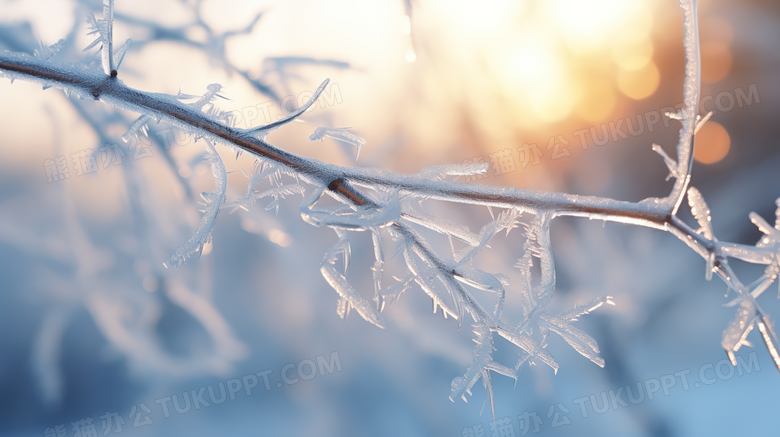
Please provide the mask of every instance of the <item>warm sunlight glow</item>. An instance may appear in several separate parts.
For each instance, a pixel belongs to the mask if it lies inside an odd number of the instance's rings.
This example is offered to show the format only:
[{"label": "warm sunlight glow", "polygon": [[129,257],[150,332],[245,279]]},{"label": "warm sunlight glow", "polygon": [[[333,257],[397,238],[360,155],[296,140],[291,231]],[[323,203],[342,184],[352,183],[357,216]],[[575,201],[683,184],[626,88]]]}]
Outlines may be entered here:
[{"label": "warm sunlight glow", "polygon": [[638,70],[646,66],[652,60],[653,50],[653,44],[646,34],[634,29],[629,29],[622,32],[617,36],[612,44],[612,50],[611,54],[614,62],[623,69],[628,70]]},{"label": "warm sunlight glow", "polygon": [[564,40],[571,50],[577,53],[586,53],[595,51],[607,45],[619,30],[629,26],[642,30],[650,28],[647,22],[653,22],[645,1],[599,0],[585,2],[577,0],[551,0],[545,3],[548,11],[549,21],[557,26],[563,33]]},{"label": "warm sunlight glow", "polygon": [[701,44],[702,76],[702,81],[708,83],[715,83],[725,78],[729,73],[732,63],[732,56],[727,44],[722,42],[710,42]]},{"label": "warm sunlight glow", "polygon": [[506,66],[499,70],[499,74],[503,74],[502,80],[508,87],[511,93],[516,94],[516,101],[525,102],[530,106],[532,114],[542,121],[547,122],[556,121],[568,116],[574,105],[574,90],[567,73],[567,69],[559,55],[555,53],[548,47],[537,43],[532,43],[529,37],[527,42],[518,45],[507,54]]},{"label": "warm sunlight glow", "polygon": [[446,3],[448,14],[452,14],[452,18],[460,24],[467,27],[469,34],[477,35],[487,32],[495,31],[499,27],[504,27],[509,19],[515,14],[520,6],[521,2],[512,0],[491,0],[489,6],[483,2],[472,0],[454,0],[440,3],[445,5]]},{"label": "warm sunlight glow", "polygon": [[[414,16],[415,30],[427,31],[428,42],[435,40],[447,49],[440,50],[436,63],[449,68],[440,71],[435,81],[449,84],[459,82],[467,84],[468,99],[473,99],[472,93],[481,95],[476,105],[485,107],[479,111],[501,111],[488,119],[496,123],[509,116],[514,127],[526,131],[543,131],[552,123],[569,122],[568,118],[575,114],[580,119],[593,123],[603,121],[624,102],[643,99],[655,93],[660,83],[660,72],[653,58],[657,48],[653,40],[653,26],[656,6],[654,0],[597,0],[586,2],[575,0],[551,0],[543,2],[510,2],[502,0],[491,2],[490,7],[468,0],[430,0],[447,11],[445,16]],[[497,126],[481,126],[497,135]],[[460,55],[468,51],[478,54],[467,58]],[[452,95],[451,91],[442,89],[442,95]],[[512,137],[506,130],[504,138]],[[408,55],[407,60],[417,58]]]},{"label": "warm sunlight glow", "polygon": [[622,69],[618,73],[618,87],[623,94],[635,100],[640,100],[651,96],[656,90],[660,82],[660,74],[658,69],[654,63],[650,62],[645,67],[635,71]]},{"label": "warm sunlight glow", "polygon": [[595,77],[581,85],[581,90],[576,107],[576,114],[585,121],[596,123],[609,117],[615,107],[616,99],[614,88],[608,80],[600,77]]},{"label": "warm sunlight glow", "polygon": [[702,127],[696,135],[695,140],[694,157],[696,161],[705,164],[713,164],[723,159],[728,153],[730,149],[730,136],[724,127],[717,122],[708,121]]}]

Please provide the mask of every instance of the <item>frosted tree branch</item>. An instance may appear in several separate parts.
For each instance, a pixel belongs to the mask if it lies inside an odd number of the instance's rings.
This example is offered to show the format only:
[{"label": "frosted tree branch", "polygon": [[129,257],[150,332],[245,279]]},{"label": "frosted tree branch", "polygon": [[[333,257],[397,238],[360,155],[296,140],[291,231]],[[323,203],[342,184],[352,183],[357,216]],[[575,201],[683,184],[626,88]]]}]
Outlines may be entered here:
[{"label": "frosted tree branch", "polygon": [[[0,52],[0,73],[12,80],[19,79],[61,89],[79,98],[99,100],[111,106],[141,114],[127,135],[135,135],[149,120],[164,121],[206,141],[215,179],[215,192],[206,195],[206,211],[195,233],[172,257],[168,264],[176,266],[205,245],[221,208],[250,208],[259,198],[274,197],[268,208],[278,208],[278,200],[295,193],[305,196],[300,208],[302,218],[312,225],[334,229],[339,240],[327,250],[319,270],[338,295],[337,313],[345,318],[352,307],[370,323],[384,328],[381,313],[387,301],[394,301],[413,281],[432,299],[434,313],[441,307],[443,315],[464,322],[466,313],[473,319],[477,346],[466,374],[453,380],[451,399],[465,396],[480,378],[492,403],[491,371],[515,378],[524,363],[540,361],[557,371],[559,364],[545,348],[551,332],[559,335],[578,352],[599,366],[605,366],[594,338],[571,325],[578,317],[612,300],[607,296],[558,315],[545,311],[555,292],[556,279],[549,223],[558,216],[573,216],[636,225],[670,232],[705,259],[707,280],[717,274],[738,296],[729,305],[740,305],[735,320],[724,330],[722,345],[735,364],[734,352],[747,343],[746,337],[756,324],[778,368],[777,338],[767,315],[755,300],[777,279],[780,248],[780,202],[774,228],[754,213],[749,217],[766,236],[754,246],[717,241],[712,230],[710,211],[701,195],[690,183],[695,132],[704,121],[697,114],[700,91],[700,67],[696,0],[682,0],[685,56],[684,109],[671,117],[682,122],[675,160],[654,144],[676,182],[668,196],[627,203],[607,198],[461,183],[450,178],[487,171],[485,166],[440,165],[428,167],[411,176],[375,169],[342,167],[288,152],[265,141],[268,133],[301,116],[316,100],[329,81],[325,80],[311,99],[296,112],[277,122],[251,129],[240,129],[211,102],[221,87],[214,83],[196,103],[181,103],[185,96],[145,92],[128,87],[118,77],[119,55],[111,50],[113,0],[105,0],[103,20],[89,19],[99,37],[92,45],[102,44],[102,71],[80,65],[49,62],[47,55],[36,57],[21,53]],[[502,231],[508,232],[521,225],[526,239],[517,265],[523,278],[519,287],[523,302],[523,319],[512,324],[501,314],[509,282],[505,275],[472,268],[471,261]],[[350,234],[355,231],[371,231],[375,260],[373,267],[374,305],[362,297],[345,278],[351,252]],[[505,209],[477,233],[442,218],[419,212],[414,206],[430,199]],[[236,153],[247,152],[257,160],[245,197],[225,204],[226,171],[212,144],[219,143]],[[468,245],[450,257],[438,254],[411,225],[422,226]],[[390,286],[382,275],[388,234],[409,273]],[[520,356],[514,369],[492,361],[494,332],[518,347]],[[764,276],[745,286],[729,266],[728,257],[767,265]],[[316,129],[310,141],[328,136],[360,147],[365,141],[343,129]],[[678,210],[686,194],[699,230],[694,230],[677,216]],[[486,310],[474,296],[473,290],[495,294],[495,307]],[[336,206],[317,206],[325,194],[341,202]],[[257,191],[255,186],[266,179],[271,182],[271,190]],[[532,281],[533,263],[539,263],[540,277]],[[534,216],[529,224],[521,224],[518,219],[525,214]],[[340,258],[344,264],[344,274],[335,267]],[[286,182],[291,176],[297,181],[293,186]]]}]

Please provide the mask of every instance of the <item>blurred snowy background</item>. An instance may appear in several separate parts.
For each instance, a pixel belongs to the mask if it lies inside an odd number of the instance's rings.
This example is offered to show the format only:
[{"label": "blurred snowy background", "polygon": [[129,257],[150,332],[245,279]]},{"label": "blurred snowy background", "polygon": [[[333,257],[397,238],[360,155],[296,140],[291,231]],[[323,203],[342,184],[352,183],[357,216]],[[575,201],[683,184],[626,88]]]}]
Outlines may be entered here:
[{"label": "blurred snowy background", "polygon": [[[214,187],[202,146],[163,125],[150,125],[149,139],[124,143],[120,138],[135,117],[97,102],[67,99],[60,90],[41,91],[38,85],[0,80],[0,414],[0,436],[92,435],[82,426],[77,434],[70,423],[92,417],[97,435],[104,432],[100,417],[115,411],[124,421],[122,436],[202,435],[403,436],[523,435],[522,414],[538,414],[540,435],[610,433],[625,436],[703,436],[768,431],[774,423],[780,377],[763,347],[739,351],[746,360],[755,349],[759,370],[730,377],[719,339],[735,309],[723,307],[725,284],[704,281],[704,261],[669,234],[621,225],[566,218],[553,221],[553,241],[559,277],[554,305],[564,309],[606,294],[617,304],[583,317],[577,325],[597,339],[607,366],[599,369],[556,337],[548,347],[562,365],[557,375],[544,365],[523,369],[518,381],[495,376],[496,416],[513,426],[493,428],[489,405],[481,414],[484,391],[478,383],[469,403],[449,402],[450,382],[469,365],[473,332],[431,313],[430,299],[414,287],[384,311],[387,329],[378,329],[353,314],[344,322],[336,315],[336,295],[318,272],[322,256],[335,237],[332,231],[310,227],[300,219],[297,198],[282,203],[278,215],[262,208],[221,215],[203,256],[170,271],[161,264],[191,235],[197,223],[199,193]],[[236,113],[239,128],[265,124],[302,103],[325,77],[332,80],[320,103],[299,122],[271,134],[270,141],[288,151],[343,165],[374,166],[407,174],[437,163],[488,162],[492,166],[481,183],[637,200],[668,194],[667,169],[650,147],[653,142],[672,150],[680,125],[659,115],[682,101],[683,59],[681,13],[676,0],[416,1],[137,1],[117,1],[116,40],[134,39],[120,77],[130,86],[154,92],[202,94],[210,82],[225,85],[220,108]],[[712,209],[714,230],[723,240],[753,244],[760,235],[746,215],[754,210],[771,222],[780,192],[779,125],[780,7],[775,1],[702,0],[700,6],[703,88],[703,109],[717,111],[698,136],[693,179]],[[99,1],[0,1],[0,49],[28,52],[66,38],[60,60],[78,61],[91,40],[83,16],[102,10]],[[268,392],[261,381],[249,397],[242,388],[231,401],[165,417],[158,400],[267,370],[272,370]],[[585,418],[576,399],[593,395],[599,410],[602,393],[687,370],[690,389],[680,383],[642,402],[612,405],[599,415],[588,400]],[[276,388],[284,365],[337,352],[343,370]],[[518,232],[497,243],[481,262],[492,270],[508,272],[521,254],[522,236]],[[349,127],[368,142],[354,164],[354,152],[332,141],[305,141],[318,126]],[[223,156],[230,174],[228,200],[244,192],[250,158]],[[371,245],[354,245],[353,283],[370,290]],[[450,207],[443,214],[476,230],[490,218],[485,208]],[[766,297],[765,310],[780,318],[780,305]],[[705,376],[717,382],[693,387],[705,365]]]}]

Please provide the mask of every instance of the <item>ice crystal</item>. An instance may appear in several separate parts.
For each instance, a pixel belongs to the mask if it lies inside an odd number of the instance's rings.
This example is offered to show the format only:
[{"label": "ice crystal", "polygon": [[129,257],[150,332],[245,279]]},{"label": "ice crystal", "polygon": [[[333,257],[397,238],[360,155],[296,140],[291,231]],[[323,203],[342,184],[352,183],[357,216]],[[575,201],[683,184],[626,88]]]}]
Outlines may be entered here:
[{"label": "ice crystal", "polygon": [[200,256],[205,245],[211,241],[211,232],[216,222],[217,217],[225,200],[225,196],[227,184],[227,174],[223,163],[216,150],[209,140],[206,140],[208,156],[215,182],[215,190],[211,193],[204,193],[203,196],[205,204],[204,214],[193,236],[177,249],[170,259],[165,263],[165,267],[177,267],[187,259],[191,254],[196,253]]},{"label": "ice crystal", "polygon": [[351,145],[356,148],[356,153],[355,160],[357,160],[362,146],[366,144],[365,140],[347,131],[352,127],[338,128],[331,128],[319,127],[309,136],[308,141],[314,141],[318,140],[322,142],[325,136]]}]

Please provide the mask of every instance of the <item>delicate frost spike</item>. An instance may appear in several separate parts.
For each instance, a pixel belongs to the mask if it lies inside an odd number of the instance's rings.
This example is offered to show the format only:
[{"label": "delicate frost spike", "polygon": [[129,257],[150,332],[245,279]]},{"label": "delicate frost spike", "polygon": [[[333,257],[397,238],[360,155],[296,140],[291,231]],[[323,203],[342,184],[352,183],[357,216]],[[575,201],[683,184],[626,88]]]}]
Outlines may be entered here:
[{"label": "delicate frost spike", "polygon": [[405,204],[402,211],[403,215],[402,218],[413,223],[423,226],[438,233],[444,234],[448,236],[453,237],[473,247],[479,245],[481,239],[480,235],[474,233],[466,226],[455,223],[445,218],[423,213],[412,209],[410,204]]},{"label": "delicate frost spike", "polygon": [[769,239],[775,242],[780,242],[780,229],[773,227],[766,222],[761,216],[754,212],[751,212],[749,215],[751,222],[758,227],[758,228],[762,233],[766,234]]},{"label": "delicate frost spike", "polygon": [[100,44],[101,46],[101,56],[102,66],[105,74],[111,76],[115,76],[116,69],[113,54],[113,18],[114,0],[103,0],[103,19],[97,20],[94,15],[90,13],[87,17],[87,21],[90,26],[90,31],[88,35],[98,34],[98,37],[83,50],[86,51]]},{"label": "delicate frost spike", "polygon": [[113,16],[114,0],[103,0],[104,9],[103,10],[104,20],[103,18],[105,32],[104,37],[104,42],[102,52],[102,61],[104,72],[108,75],[115,75],[116,69],[114,65],[113,50]]},{"label": "delicate frost spike", "polygon": [[148,136],[145,129],[146,123],[150,121],[151,117],[148,115],[141,115],[138,119],[131,124],[128,130],[121,138],[126,143],[130,141],[130,139],[137,136],[137,132],[140,130],[146,135]]},{"label": "delicate frost spike", "polygon": [[89,13],[85,18],[85,21],[89,24],[90,32],[86,35],[92,35],[98,32],[98,37],[91,43],[81,51],[87,51],[98,45],[102,43],[102,37],[99,33],[99,28],[98,22],[96,18],[93,13]]},{"label": "delicate frost spike", "polygon": [[481,377],[486,391],[486,401],[489,397],[491,403],[491,407],[495,420],[495,409],[490,371],[494,371],[501,374],[515,379],[515,372],[509,368],[493,361],[491,355],[494,350],[491,330],[483,325],[476,325],[474,331],[476,337],[474,340],[476,345],[472,355],[472,361],[464,375],[452,379],[450,400],[454,402],[456,398],[460,397],[467,403],[466,393],[471,394],[471,389]]},{"label": "delicate frost spike", "polygon": [[[246,210],[250,207],[254,206],[257,200],[267,197],[273,197],[273,201],[269,205],[265,207],[266,210],[275,209],[278,214],[280,199],[284,199],[288,196],[298,194],[305,196],[305,188],[302,184],[285,185],[282,183],[281,174],[282,169],[274,165],[268,165],[264,162],[259,166],[255,166],[253,176],[251,177],[247,187],[247,192],[245,196],[232,202],[223,205],[224,208],[233,208],[234,212],[238,207]],[[270,176],[271,188],[262,192],[253,190],[256,185]]]},{"label": "delicate frost spike", "polygon": [[313,141],[318,140],[322,142],[325,136],[336,140],[341,141],[356,147],[356,161],[358,160],[359,154],[362,146],[366,144],[365,140],[347,131],[352,127],[338,128],[332,128],[318,127],[308,139],[308,141]]},{"label": "delicate frost spike", "polygon": [[[521,213],[518,209],[513,208],[505,211],[492,221],[484,226],[480,232],[480,243],[472,247],[468,247],[456,255],[455,259],[460,267],[475,257],[483,248],[487,247],[491,240],[500,232],[506,228],[507,234],[512,229],[517,226],[517,220]],[[493,212],[492,209],[489,209],[492,216]]]},{"label": "delicate frost spike", "polygon": [[754,327],[755,321],[759,318],[757,317],[752,321],[751,321],[747,328],[743,333],[738,343],[734,347],[732,352],[731,350],[727,351],[730,355],[737,351],[743,346],[753,347],[752,343],[747,340],[747,337]]},{"label": "delicate frost spike", "polygon": [[666,178],[667,181],[672,177],[679,178],[678,170],[678,166],[677,162],[670,157],[663,149],[662,147],[656,144],[653,144],[651,149],[661,155],[670,173]]},{"label": "delicate frost spike", "polygon": [[201,97],[202,96],[197,95],[187,94],[182,93],[182,87],[180,86],[179,90],[176,96],[177,100],[186,100],[197,99]]},{"label": "delicate frost spike", "polygon": [[729,360],[732,365],[736,367],[737,365],[736,357],[734,353],[731,351],[727,350],[726,352]]},{"label": "delicate frost spike", "polygon": [[278,214],[280,203],[279,205],[279,200],[295,194],[305,195],[305,187],[298,184],[286,185],[275,187],[255,195],[253,195],[253,198],[263,198],[269,196],[273,197],[274,200],[263,209],[268,210],[275,209],[275,212]]},{"label": "delicate frost spike", "polygon": [[335,255],[339,254],[343,254],[343,266],[344,274],[345,276],[348,272],[351,260],[351,244],[349,239],[344,231],[337,230],[337,234],[341,239],[330,248],[328,252],[332,251],[331,259],[335,262]]},{"label": "delicate frost spike", "polygon": [[707,257],[706,263],[705,280],[710,281],[711,281],[713,273],[715,269],[715,253],[711,252]]},{"label": "delicate frost spike", "polygon": [[339,253],[343,251],[346,238],[342,237],[339,241],[329,248],[324,257],[321,267],[321,273],[326,280],[336,292],[340,295],[341,299],[346,300],[346,311],[342,310],[343,306],[340,302],[338,308],[339,315],[345,317],[349,307],[354,308],[361,316],[365,320],[381,328],[385,328],[383,320],[379,312],[375,309],[354,290],[343,275],[334,268],[334,264],[338,257]]},{"label": "delicate frost spike", "polygon": [[671,119],[678,120],[683,120],[683,116],[680,111],[674,112],[670,112],[668,111],[664,113],[665,116]]},{"label": "delicate frost spike", "polygon": [[537,216],[538,223],[535,227],[536,240],[538,245],[538,250],[535,255],[539,258],[541,273],[540,282],[538,286],[533,289],[537,295],[537,300],[544,308],[551,301],[555,287],[556,277],[554,258],[551,245],[550,234],[550,225],[552,216],[548,211]]},{"label": "delicate frost spike", "polygon": [[559,315],[562,320],[569,322],[578,320],[579,316],[588,314],[600,307],[605,303],[611,305],[615,305],[611,296],[602,296],[582,305],[580,305]]},{"label": "delicate frost spike", "polygon": [[[539,358],[541,362],[549,366],[557,373],[559,365],[551,354],[544,349],[545,343],[538,343],[528,335],[518,329],[513,329],[503,326],[501,326],[498,331],[499,335],[500,335],[517,346],[522,350],[530,355],[529,359]],[[542,330],[547,328],[541,327]]]},{"label": "delicate frost spike", "polygon": [[308,110],[316,101],[322,93],[329,82],[329,79],[325,79],[315,91],[311,98],[303,105],[299,109],[288,116],[277,121],[266,125],[244,130],[245,134],[253,135],[262,140],[272,131],[294,120]]},{"label": "delicate frost spike", "polygon": [[167,268],[172,267],[177,267],[183,263],[187,257],[194,253],[202,253],[203,247],[211,240],[211,232],[216,222],[217,217],[225,200],[227,184],[227,174],[224,165],[215,148],[209,140],[205,140],[208,154],[208,159],[211,163],[212,171],[215,181],[215,188],[213,192],[204,196],[206,203],[205,212],[194,234],[191,238],[175,251],[174,255],[163,265]]},{"label": "delicate frost spike", "polygon": [[726,351],[737,351],[741,345],[742,341],[753,328],[753,324],[757,315],[757,310],[752,300],[743,300],[735,316],[724,331],[721,344]]},{"label": "delicate frost spike", "polygon": [[114,70],[118,71],[125,56],[130,44],[132,40],[129,38],[115,51],[113,60],[114,64]]},{"label": "delicate frost spike", "polygon": [[382,312],[386,304],[395,302],[399,299],[401,294],[409,288],[416,277],[411,273],[403,278],[393,278],[398,282],[391,287],[382,290],[380,312]]},{"label": "delicate frost spike", "polygon": [[[214,83],[207,86],[207,91],[201,96],[183,94],[180,87],[179,91],[175,97],[179,100],[186,100],[198,98],[198,100],[192,103],[186,105],[200,111],[205,112],[207,116],[213,120],[231,127],[235,125],[235,116],[232,112],[222,111],[213,102],[215,98],[229,99],[217,93],[224,89],[219,83]],[[197,134],[196,141],[201,137]]]},{"label": "delicate frost spike", "polygon": [[381,312],[383,306],[381,290],[381,281],[383,270],[384,261],[383,242],[381,231],[375,227],[371,227],[370,229],[372,237],[372,241],[374,249],[375,262],[372,268],[374,287],[374,300],[378,310]]},{"label": "delicate frost spike", "polygon": [[710,111],[705,117],[701,118],[699,115],[698,119],[698,122],[694,131],[694,135],[701,129],[706,122],[710,119],[713,114],[713,111]]},{"label": "delicate frost spike", "polygon": [[222,90],[222,84],[214,83],[207,86],[207,91],[195,102],[188,105],[199,110],[203,110],[204,107],[209,104],[212,103],[215,97],[219,96],[217,93]]},{"label": "delicate frost spike", "polygon": [[761,332],[762,338],[773,360],[773,362],[780,373],[780,354],[779,354],[775,344],[776,342],[776,338],[772,329],[766,318],[762,316],[760,321],[758,323],[759,331]]},{"label": "delicate frost spike", "polygon": [[571,346],[578,352],[599,366],[604,367],[605,361],[598,356],[599,350],[597,343],[594,339],[584,332],[557,317],[546,314],[542,314],[539,318],[540,326],[543,326],[560,335]]},{"label": "delicate frost spike", "polygon": [[714,241],[718,241],[714,236],[711,223],[711,212],[699,190],[692,186],[688,190],[688,200],[692,214],[697,221],[700,227],[696,232],[703,235],[708,239]]},{"label": "delicate frost spike", "polygon": [[462,317],[460,317],[460,307],[456,298],[452,296],[450,289],[442,284],[446,279],[432,269],[424,262],[417,262],[413,249],[408,248],[403,253],[408,268],[414,275],[414,280],[422,289],[434,301],[434,311],[436,305],[441,306],[444,312],[448,312],[452,317],[462,321]]},{"label": "delicate frost spike", "polygon": [[459,275],[455,277],[458,281],[480,290],[498,293],[499,295],[498,301],[499,307],[498,313],[500,314],[500,309],[503,303],[503,298],[505,291],[504,286],[496,275],[484,271],[479,269],[470,269],[459,271]]},{"label": "delicate frost spike", "polygon": [[38,58],[43,60],[47,60],[59,52],[59,51],[66,43],[65,39],[60,39],[58,42],[50,46],[46,46],[41,40],[40,44],[40,48],[34,50],[34,56]]}]

